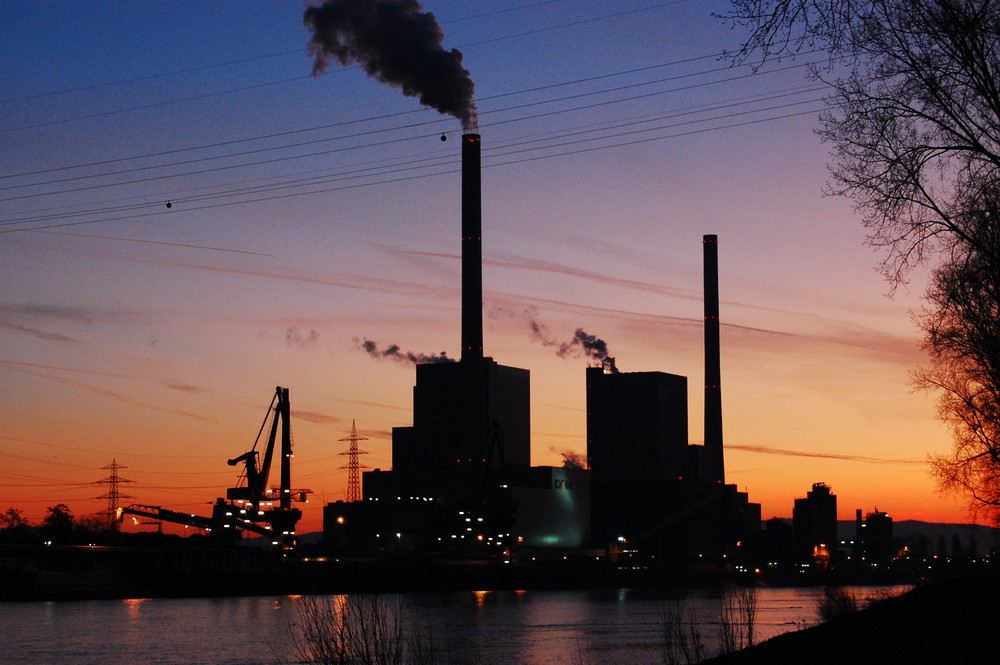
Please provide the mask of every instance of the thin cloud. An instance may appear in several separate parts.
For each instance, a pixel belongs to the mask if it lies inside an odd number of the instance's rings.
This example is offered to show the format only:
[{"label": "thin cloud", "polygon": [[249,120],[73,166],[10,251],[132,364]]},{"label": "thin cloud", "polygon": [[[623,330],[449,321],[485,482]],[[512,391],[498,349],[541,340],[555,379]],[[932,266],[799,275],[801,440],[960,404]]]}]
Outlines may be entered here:
[{"label": "thin cloud", "polygon": [[8,360],[0,359],[0,365],[6,366],[12,369],[23,369],[27,371],[33,370],[46,370],[116,378],[123,378],[137,380],[141,380],[143,377],[123,373],[104,370],[96,370],[65,366],[26,362],[22,361]]},{"label": "thin cloud", "polygon": [[341,424],[345,422],[344,418],[318,412],[293,409],[292,412],[293,419],[299,419],[318,424]]},{"label": "thin cloud", "polygon": [[48,341],[54,341],[78,344],[83,343],[79,340],[59,333],[47,332],[36,328],[3,322],[0,322],[0,328],[5,328],[13,331],[23,333],[41,339]]},{"label": "thin cloud", "polygon": [[[619,286],[672,297],[688,299],[698,299],[701,295],[693,291],[666,287],[661,284],[618,278],[545,260],[531,259],[503,252],[491,252],[489,256],[483,258],[483,265],[494,267],[529,270],[591,280],[607,285]],[[455,254],[398,250],[388,250],[392,253],[397,254],[459,260],[460,256]]]},{"label": "thin cloud", "polygon": [[926,464],[926,460],[895,459],[825,453],[810,452],[759,446],[725,444],[725,448],[731,450],[737,450],[754,453],[787,456],[814,458],[856,462],[861,462],[881,464]]},{"label": "thin cloud", "polygon": [[165,381],[161,385],[171,389],[189,393],[199,393],[206,391],[202,388],[187,384]]},{"label": "thin cloud", "polygon": [[[852,323],[827,321],[817,331],[801,331],[770,329],[722,321],[723,348],[738,348],[742,351],[751,350],[785,355],[796,352],[792,345],[799,347],[803,353],[817,355],[833,346],[866,353],[879,360],[911,367],[921,359],[919,347],[913,339],[860,326]],[[645,339],[666,338],[669,330],[685,330],[694,341],[704,327],[703,318],[682,317],[638,312],[495,292],[488,292],[488,300],[496,303],[490,310],[492,315],[511,316],[523,316],[522,311],[556,311],[565,313],[580,321],[616,321],[634,334],[641,332]]]},{"label": "thin cloud", "polygon": [[[165,408],[137,401],[119,393],[101,388],[79,381],[48,372],[39,370],[42,366],[29,363],[24,363],[9,361],[0,361],[1,364],[21,373],[43,377],[55,382],[87,391],[126,403],[131,405],[158,411],[180,415],[203,421],[210,422],[210,420],[198,414],[172,409]],[[84,370],[77,370],[70,368],[51,368],[60,371],[67,371],[112,376],[123,378],[136,378],[118,374]]]},{"label": "thin cloud", "polygon": [[377,402],[344,398],[338,398],[334,397],[335,401],[362,406],[367,406],[400,411],[411,411],[411,407],[394,404],[390,404],[382,402]]},{"label": "thin cloud", "polygon": [[33,303],[5,303],[0,305],[0,312],[16,316],[48,320],[56,320],[90,324],[96,322],[109,322],[118,323],[136,320],[145,316],[142,312],[106,310],[70,306]]}]

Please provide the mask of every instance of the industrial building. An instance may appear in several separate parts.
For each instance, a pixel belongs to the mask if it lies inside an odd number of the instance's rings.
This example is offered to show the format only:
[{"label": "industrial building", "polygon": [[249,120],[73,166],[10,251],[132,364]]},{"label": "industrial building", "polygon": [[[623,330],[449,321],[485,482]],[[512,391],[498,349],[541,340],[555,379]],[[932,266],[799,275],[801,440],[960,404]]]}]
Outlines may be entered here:
[{"label": "industrial building", "polygon": [[705,469],[705,446],[688,445],[687,377],[659,372],[618,372],[607,366],[587,368],[587,406],[588,458],[592,484],[592,527],[596,547],[614,548],[618,545],[687,558],[717,559],[757,542],[760,532],[760,506],[749,502],[747,495]]},{"label": "industrial building", "polygon": [[613,359],[587,370],[587,411],[588,463],[592,476],[592,527],[596,546],[614,548],[616,543],[677,557],[717,561],[755,548],[760,538],[760,505],[749,502],[748,495],[725,483],[721,394],[717,236],[707,235],[703,237],[705,330],[705,416],[704,445],[688,444],[687,377],[660,372],[619,372]]},{"label": "industrial building", "polygon": [[329,504],[324,515],[324,531],[328,540],[363,547],[476,552],[534,547],[584,548],[589,544],[590,514],[589,477],[585,470],[530,466],[530,391],[528,370],[501,365],[483,354],[480,141],[478,133],[462,136],[462,295],[461,360],[417,365],[413,397],[413,426],[393,428],[391,470],[375,469],[364,474],[362,505]]},{"label": "industrial building", "polygon": [[602,367],[587,367],[587,467],[531,467],[529,371],[501,365],[483,353],[480,140],[478,133],[462,136],[462,320],[460,361],[418,364],[413,395],[413,425],[393,428],[391,469],[364,472],[362,501],[330,503],[323,512],[326,541],[343,548],[502,554],[507,557],[537,550],[581,551],[593,547],[612,551],[623,546],[719,562],[752,545],[760,535],[760,507],[724,479],[719,348],[717,237],[704,236],[705,266],[706,420],[704,445],[688,444],[687,378],[661,372],[617,372],[610,357]]}]

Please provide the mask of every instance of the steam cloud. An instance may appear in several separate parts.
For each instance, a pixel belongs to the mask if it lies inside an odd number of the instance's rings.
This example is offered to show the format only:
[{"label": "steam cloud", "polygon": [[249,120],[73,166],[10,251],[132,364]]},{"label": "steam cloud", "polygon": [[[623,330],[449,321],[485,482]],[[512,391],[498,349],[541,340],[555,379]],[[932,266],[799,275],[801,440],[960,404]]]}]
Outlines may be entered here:
[{"label": "steam cloud", "polygon": [[576,330],[573,337],[568,341],[560,342],[548,337],[544,325],[532,319],[529,323],[533,338],[547,347],[556,347],[556,354],[561,357],[574,356],[583,356],[598,361],[603,362],[609,358],[607,343],[603,340],[593,335],[586,333],[581,327]]},{"label": "steam cloud", "polygon": [[371,356],[380,359],[389,359],[405,364],[449,363],[456,362],[443,351],[436,355],[432,355],[401,351],[399,346],[394,344],[381,349],[376,342],[368,339],[361,340],[355,337],[354,342],[363,350]]},{"label": "steam cloud", "polygon": [[290,347],[301,350],[305,350],[312,346],[315,346],[319,338],[319,332],[312,330],[305,334],[296,327],[286,329],[286,344]]},{"label": "steam cloud", "polygon": [[448,51],[442,47],[443,33],[432,13],[424,11],[418,0],[327,0],[320,5],[307,7],[304,14],[304,25],[314,33],[308,44],[308,53],[315,58],[312,72],[314,76],[324,72],[332,58],[344,65],[358,62],[369,76],[400,89],[406,96],[418,97],[422,104],[459,119],[467,131],[477,127],[477,111],[473,100],[474,84],[467,70],[462,67],[462,53],[456,49]]},{"label": "steam cloud", "polygon": [[569,449],[560,451],[556,451],[555,447],[550,447],[550,451],[557,452],[562,456],[564,468],[587,469],[587,459],[586,455],[577,452]]}]

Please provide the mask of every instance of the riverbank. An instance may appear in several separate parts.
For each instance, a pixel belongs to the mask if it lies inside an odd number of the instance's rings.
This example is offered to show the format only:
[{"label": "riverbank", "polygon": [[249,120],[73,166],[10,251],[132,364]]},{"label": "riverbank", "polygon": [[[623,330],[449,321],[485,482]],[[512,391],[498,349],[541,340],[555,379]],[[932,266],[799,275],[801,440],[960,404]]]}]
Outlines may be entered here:
[{"label": "riverbank", "polygon": [[453,559],[429,556],[398,555],[369,558],[347,558],[319,555],[290,557],[279,551],[248,548],[215,549],[199,548],[151,548],[92,546],[0,545],[0,600],[20,601],[184,597],[214,597],[357,593],[369,592],[395,593],[469,590],[667,588],[713,587],[719,583],[718,572],[668,567],[654,569],[623,567],[608,559],[582,556],[506,563],[501,560]]},{"label": "riverbank", "polygon": [[1000,576],[929,583],[895,598],[880,601],[861,611],[841,616],[821,625],[781,635],[746,650],[704,661],[713,665],[772,665],[779,663],[818,665],[868,665],[919,664],[952,665],[996,662],[1000,655]]}]

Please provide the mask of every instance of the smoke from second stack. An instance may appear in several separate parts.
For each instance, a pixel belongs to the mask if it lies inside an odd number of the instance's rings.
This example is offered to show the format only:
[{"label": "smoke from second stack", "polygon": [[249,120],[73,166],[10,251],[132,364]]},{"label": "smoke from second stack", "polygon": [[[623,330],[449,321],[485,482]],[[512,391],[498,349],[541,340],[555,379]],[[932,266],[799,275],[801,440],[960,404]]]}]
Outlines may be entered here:
[{"label": "smoke from second stack", "polygon": [[304,24],[314,32],[307,49],[314,58],[313,75],[325,72],[331,58],[345,65],[357,63],[373,78],[401,89],[405,95],[418,98],[422,104],[459,119],[467,132],[477,129],[476,107],[473,100],[474,84],[468,71],[462,65],[462,53],[456,49],[447,50],[442,47],[443,33],[433,14],[425,11],[417,0],[328,0],[322,4],[308,7],[304,14]]}]

